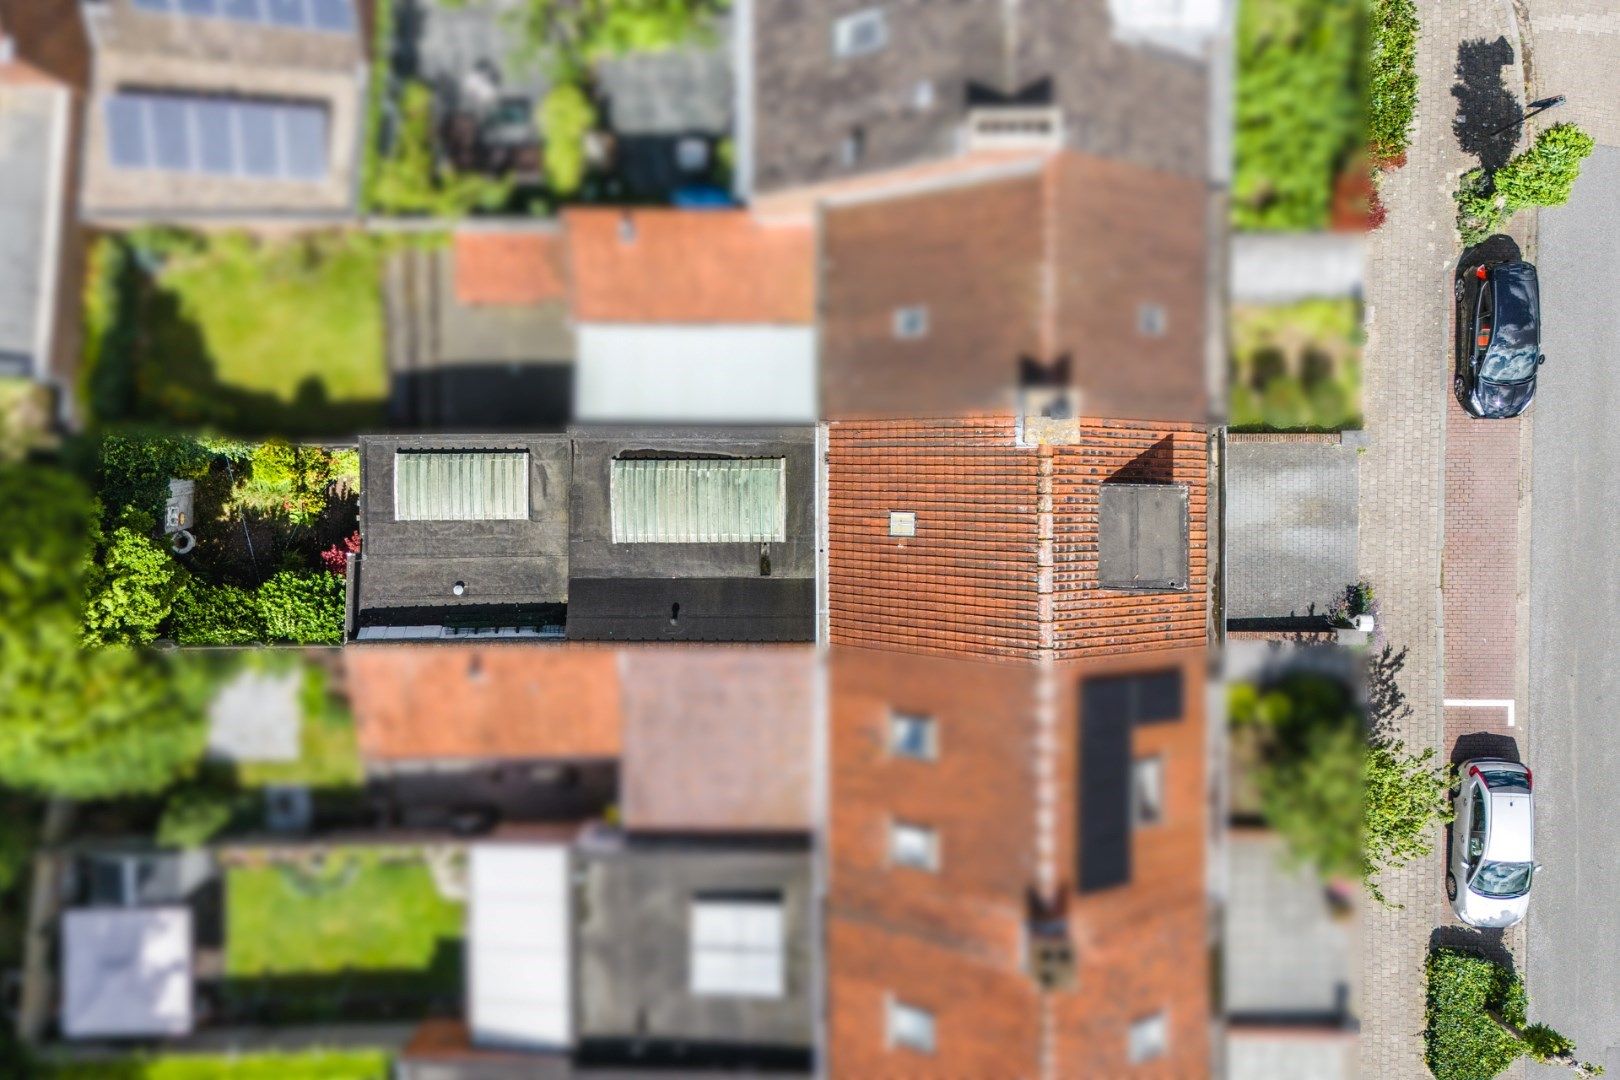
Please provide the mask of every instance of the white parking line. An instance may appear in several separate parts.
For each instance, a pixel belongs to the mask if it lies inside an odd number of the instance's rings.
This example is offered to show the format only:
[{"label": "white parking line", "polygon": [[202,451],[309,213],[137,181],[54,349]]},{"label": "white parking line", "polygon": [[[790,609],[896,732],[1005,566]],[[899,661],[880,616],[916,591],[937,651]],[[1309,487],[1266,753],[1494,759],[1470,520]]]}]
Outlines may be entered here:
[{"label": "white parking line", "polygon": [[1515,701],[1511,699],[1443,699],[1443,707],[1494,707],[1505,708],[1507,713],[1507,725],[1511,727],[1515,726]]}]

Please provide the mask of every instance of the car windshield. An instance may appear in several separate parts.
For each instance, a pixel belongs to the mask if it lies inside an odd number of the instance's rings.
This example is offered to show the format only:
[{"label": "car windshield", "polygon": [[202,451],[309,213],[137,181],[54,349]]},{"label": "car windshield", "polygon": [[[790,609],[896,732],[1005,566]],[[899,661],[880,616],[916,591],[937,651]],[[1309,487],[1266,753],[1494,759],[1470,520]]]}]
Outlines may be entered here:
[{"label": "car windshield", "polygon": [[1525,774],[1518,770],[1482,768],[1481,775],[1484,782],[1493,792],[1514,793],[1529,793],[1531,789]]},{"label": "car windshield", "polygon": [[1485,862],[1481,864],[1469,886],[1480,895],[1495,898],[1511,898],[1520,896],[1529,891],[1534,863]]},{"label": "car windshield", "polygon": [[1538,350],[1535,345],[1519,348],[1501,348],[1494,344],[1485,356],[1479,371],[1480,378],[1486,381],[1501,383],[1519,382],[1530,378],[1536,369]]}]

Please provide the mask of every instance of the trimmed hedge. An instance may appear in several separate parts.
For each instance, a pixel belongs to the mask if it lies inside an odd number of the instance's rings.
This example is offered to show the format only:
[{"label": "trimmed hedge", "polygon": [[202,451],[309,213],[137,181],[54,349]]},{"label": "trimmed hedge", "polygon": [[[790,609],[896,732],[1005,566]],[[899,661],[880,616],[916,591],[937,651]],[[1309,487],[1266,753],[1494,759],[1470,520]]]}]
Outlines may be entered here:
[{"label": "trimmed hedge", "polygon": [[1438,949],[1427,960],[1427,999],[1425,1041],[1425,1060],[1436,1080],[1488,1080],[1506,1069],[1525,1053],[1525,1046],[1485,1014],[1487,1006],[1501,1013],[1509,1022],[1522,1027],[1526,1020],[1527,999],[1522,980],[1510,969],[1475,954],[1453,949]]},{"label": "trimmed hedge", "polygon": [[257,595],[257,606],[269,639],[299,644],[342,644],[345,610],[344,581],[323,570],[307,572],[282,571],[261,585]]}]

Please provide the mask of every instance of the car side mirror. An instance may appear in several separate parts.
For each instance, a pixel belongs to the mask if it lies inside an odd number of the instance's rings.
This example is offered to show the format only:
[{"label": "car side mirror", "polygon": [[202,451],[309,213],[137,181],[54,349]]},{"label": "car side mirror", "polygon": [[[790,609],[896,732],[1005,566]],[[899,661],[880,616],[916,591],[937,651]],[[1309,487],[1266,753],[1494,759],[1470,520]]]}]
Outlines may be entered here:
[{"label": "car side mirror", "polygon": [[1537,363],[1538,366],[1545,363],[1546,358],[1545,354],[1538,354]]},{"label": "car side mirror", "polygon": [[1534,866],[1534,872],[1538,874],[1544,869],[1543,864],[1537,863]]}]

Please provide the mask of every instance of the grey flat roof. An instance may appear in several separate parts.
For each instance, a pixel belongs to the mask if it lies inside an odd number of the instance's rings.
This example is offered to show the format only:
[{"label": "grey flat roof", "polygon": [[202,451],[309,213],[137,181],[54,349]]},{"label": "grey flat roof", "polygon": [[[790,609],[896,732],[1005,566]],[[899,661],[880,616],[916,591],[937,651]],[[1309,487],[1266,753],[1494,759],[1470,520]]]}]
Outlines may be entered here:
[{"label": "grey flat roof", "polygon": [[1184,485],[1105,483],[1100,488],[1098,576],[1101,587],[1164,591],[1188,588],[1188,491]]}]

